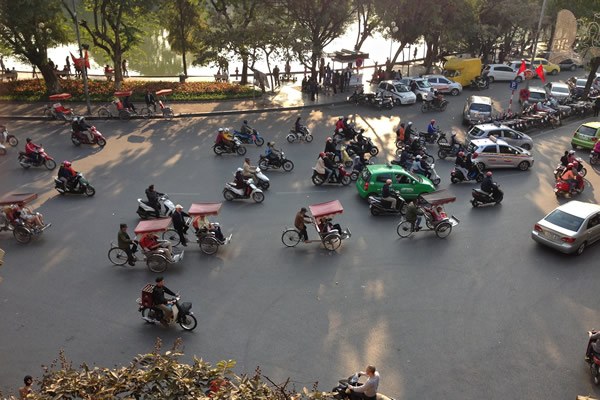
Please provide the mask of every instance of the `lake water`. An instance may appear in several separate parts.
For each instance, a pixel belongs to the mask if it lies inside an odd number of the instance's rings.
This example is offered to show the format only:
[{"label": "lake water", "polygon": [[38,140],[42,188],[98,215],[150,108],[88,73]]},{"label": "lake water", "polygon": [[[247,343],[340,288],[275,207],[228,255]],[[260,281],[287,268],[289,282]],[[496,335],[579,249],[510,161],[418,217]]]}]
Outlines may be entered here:
[{"label": "lake water", "polygon": [[[176,77],[183,72],[181,57],[170,50],[164,32],[155,32],[153,35],[149,35],[135,52],[124,54],[127,60],[130,76],[163,76]],[[361,50],[369,54],[369,60],[365,60],[364,66],[372,66],[376,60],[380,66],[390,55],[390,41],[385,39],[381,35],[377,34],[365,41]],[[344,49],[353,50],[357,31],[356,25],[343,36],[335,40],[324,49],[328,53]],[[77,57],[78,51],[77,44],[49,49],[48,55],[58,67],[62,69],[71,51]],[[96,50],[92,46],[89,51],[91,67],[89,71],[89,75],[103,75],[103,64],[112,64],[100,49]],[[188,75],[212,79],[218,68],[211,66],[191,66],[189,60],[193,58],[188,54]],[[25,71],[19,75],[20,79],[29,78],[32,67],[11,57],[5,57],[4,64],[11,70],[14,66],[17,71]],[[423,43],[413,45],[410,50],[406,47],[403,52],[406,60],[413,55],[414,49],[417,48],[416,58],[423,58],[425,50]],[[235,60],[230,62],[230,76],[233,76],[236,66],[241,70],[241,62]],[[304,71],[304,67],[296,62],[291,62],[292,72],[299,72]],[[256,68],[261,71],[268,72],[265,60],[256,62]],[[281,60],[270,60],[271,69],[277,64],[282,72],[285,62]],[[397,44],[392,43],[392,52],[397,51]],[[400,55],[397,61],[402,61],[404,57]],[[334,66],[338,69],[342,65],[338,63]],[[326,63],[331,61],[326,58]]]}]

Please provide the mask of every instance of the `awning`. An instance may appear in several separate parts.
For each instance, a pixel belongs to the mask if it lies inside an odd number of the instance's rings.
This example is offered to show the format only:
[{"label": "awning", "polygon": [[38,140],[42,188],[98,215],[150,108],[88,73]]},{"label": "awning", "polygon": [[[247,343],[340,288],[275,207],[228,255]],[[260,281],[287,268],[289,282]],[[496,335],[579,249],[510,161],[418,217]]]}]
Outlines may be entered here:
[{"label": "awning", "polygon": [[4,196],[0,199],[0,205],[20,204],[24,204],[32,201],[37,198],[37,193],[12,193]]},{"label": "awning", "polygon": [[315,204],[309,206],[311,214],[315,218],[320,218],[334,215],[343,213],[343,208],[339,200],[334,200],[328,202]]},{"label": "awning", "polygon": [[190,208],[188,212],[191,215],[218,215],[220,209],[223,203],[218,203],[193,203]]},{"label": "awning", "polygon": [[157,97],[158,96],[171,94],[173,91],[173,89],[163,89],[156,92]]},{"label": "awning", "polygon": [[134,231],[137,234],[164,231],[168,229],[172,222],[171,218],[160,218],[162,219],[148,220],[139,222]]}]

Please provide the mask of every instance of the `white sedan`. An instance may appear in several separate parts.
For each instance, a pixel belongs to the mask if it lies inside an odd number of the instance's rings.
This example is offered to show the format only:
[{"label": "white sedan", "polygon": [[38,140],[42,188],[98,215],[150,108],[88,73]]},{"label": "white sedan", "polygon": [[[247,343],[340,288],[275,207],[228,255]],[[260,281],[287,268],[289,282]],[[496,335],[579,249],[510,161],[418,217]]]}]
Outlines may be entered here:
[{"label": "white sedan", "polygon": [[437,90],[442,93],[449,93],[454,96],[458,95],[462,92],[463,88],[461,84],[453,81],[450,79],[442,75],[424,75],[423,77]]}]

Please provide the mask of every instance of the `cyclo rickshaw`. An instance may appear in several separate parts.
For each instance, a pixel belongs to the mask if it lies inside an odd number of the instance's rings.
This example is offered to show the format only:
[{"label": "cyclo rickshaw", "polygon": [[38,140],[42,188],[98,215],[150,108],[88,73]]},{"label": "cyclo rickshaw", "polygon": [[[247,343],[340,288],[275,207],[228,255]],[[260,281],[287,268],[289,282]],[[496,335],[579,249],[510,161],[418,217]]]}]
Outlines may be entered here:
[{"label": "cyclo rickshaw", "polygon": [[[220,241],[215,235],[213,231],[206,229],[199,229],[195,234],[197,238],[197,241],[203,253],[210,255],[215,254],[218,250],[219,246],[228,244],[231,240],[232,234]],[[188,212],[193,217],[191,218],[214,216],[218,215],[222,205],[222,203],[193,203]],[[171,228],[163,233],[163,239],[168,240],[176,247],[180,242],[179,236],[176,230]],[[191,224],[192,219],[186,217],[186,222],[189,228]],[[218,227],[220,223],[216,222],[211,222],[211,224]]]},{"label": "cyclo rickshaw", "polygon": [[[99,108],[97,113],[99,117],[105,119],[109,119],[114,117],[118,117],[122,120],[129,120],[132,116],[139,115],[131,109],[127,108],[124,99],[122,102],[121,98],[128,98],[132,95],[133,91],[129,90],[130,91],[118,91],[114,92],[115,99],[110,104],[103,106]],[[147,118],[144,112],[144,107],[140,112],[140,114]]]},{"label": "cyclo rickshaw", "polygon": [[63,106],[60,102],[72,98],[72,95],[69,93],[61,93],[48,96],[50,100],[56,103],[51,104],[47,104],[43,110],[43,116],[52,119],[62,119],[63,121],[70,122],[73,118],[75,116],[72,109]]},{"label": "cyclo rickshaw", "polygon": [[[40,221],[41,216],[37,213],[32,213],[26,205],[37,198],[37,194],[33,193],[12,193],[0,198],[0,231],[12,231],[15,238],[19,243],[24,244],[30,242],[32,238],[37,237],[52,224],[45,224]],[[25,217],[21,214],[25,213],[31,218]],[[35,223],[36,218],[40,224]]]},{"label": "cyclo rickshaw", "polygon": [[[326,250],[334,251],[341,246],[343,240],[351,237],[351,233],[350,229],[343,230],[339,229],[327,229],[326,227],[333,216],[343,213],[343,208],[339,200],[335,200],[327,202],[309,205],[310,216],[319,238],[318,240],[309,240],[304,243],[321,242]],[[294,247],[302,242],[300,232],[294,228],[286,228],[283,233],[281,239],[284,245],[288,247]]]},{"label": "cyclo rickshaw", "polygon": [[[163,118],[170,120],[174,117],[174,113],[171,107],[165,105],[166,101],[166,96],[173,93],[173,89],[164,89],[156,91],[155,94],[157,97],[157,101],[162,113]],[[148,107],[143,107],[141,113],[145,117],[143,118],[148,118],[152,116],[155,112],[155,106],[152,110]]]},{"label": "cyclo rickshaw", "polygon": [[[446,238],[451,232],[453,227],[457,225],[460,221],[454,216],[447,217],[442,205],[456,201],[456,197],[447,195],[446,189],[418,196],[416,200],[417,206],[423,213],[427,229],[422,230],[433,230],[438,238]],[[413,223],[403,219],[397,226],[397,234],[402,238],[406,238],[412,235],[415,231],[415,227]]]},{"label": "cyclo rickshaw", "polygon": [[[138,244],[136,252],[134,255],[135,261],[145,261],[148,268],[153,272],[160,273],[166,270],[169,264],[176,263],[182,260],[184,255],[183,251],[178,254],[172,253],[173,261],[170,261],[166,255],[164,249],[160,248],[153,250],[144,249]],[[134,231],[136,235],[153,234],[163,233],[168,230],[172,222],[171,218],[162,218],[159,219],[140,221]],[[124,265],[128,262],[128,258],[126,252],[111,242],[111,247],[108,253],[109,260],[115,265],[120,266]],[[139,249],[142,254],[142,260],[138,259],[135,255]]]}]

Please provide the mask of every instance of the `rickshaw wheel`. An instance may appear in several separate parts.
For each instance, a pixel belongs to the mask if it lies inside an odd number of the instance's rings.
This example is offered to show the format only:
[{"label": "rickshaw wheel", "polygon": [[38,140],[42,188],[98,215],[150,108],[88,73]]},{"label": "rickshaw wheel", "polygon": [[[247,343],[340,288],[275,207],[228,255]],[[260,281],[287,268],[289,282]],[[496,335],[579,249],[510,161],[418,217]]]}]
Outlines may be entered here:
[{"label": "rickshaw wheel", "polygon": [[200,247],[203,253],[210,255],[214,254],[218,251],[219,245],[218,241],[213,237],[207,236],[200,240]]},{"label": "rickshaw wheel", "polygon": [[340,247],[342,241],[340,235],[337,233],[331,233],[326,236],[322,241],[325,248],[326,249],[330,251],[334,251]]},{"label": "rickshaw wheel", "polygon": [[162,239],[164,240],[168,240],[173,246],[177,246],[180,244],[180,240],[179,235],[176,231],[176,230],[171,228],[162,233]]},{"label": "rickshaw wheel", "polygon": [[32,233],[26,227],[22,226],[16,226],[13,232],[13,234],[18,243],[25,244],[30,242],[32,237]]},{"label": "rickshaw wheel", "polygon": [[104,119],[107,120],[111,118],[111,114],[109,110],[103,107],[99,109],[98,114],[99,117]]},{"label": "rickshaw wheel", "polygon": [[167,268],[167,261],[165,257],[161,255],[157,254],[153,254],[148,256],[146,262],[148,267],[152,272],[159,273],[164,272]]},{"label": "rickshaw wheel", "polygon": [[119,113],[119,118],[122,120],[129,120],[131,118],[131,114],[128,111],[124,110],[120,110]]},{"label": "rickshaw wheel", "polygon": [[301,239],[300,234],[296,229],[289,229],[285,231],[284,231],[281,238],[283,244],[287,247],[294,247],[299,243]]},{"label": "rickshaw wheel", "polygon": [[47,107],[45,109],[44,107],[43,113],[44,117],[50,119],[54,119],[54,116],[51,109]]},{"label": "rickshaw wheel", "polygon": [[141,109],[140,113],[143,117],[145,119],[149,119],[152,115],[152,111],[147,107],[145,107]]},{"label": "rickshaw wheel", "polygon": [[426,221],[426,225],[429,229],[433,229],[435,228],[432,214],[428,212],[424,212],[424,216]]},{"label": "rickshaw wheel", "polygon": [[405,220],[401,222],[400,222],[397,227],[397,234],[402,238],[406,238],[410,236],[413,232],[413,224],[410,222]]},{"label": "rickshaw wheel", "polygon": [[117,247],[114,247],[109,250],[108,255],[109,260],[115,265],[120,266],[125,265],[127,262],[127,255],[125,251],[124,250]]},{"label": "rickshaw wheel", "polygon": [[436,235],[440,238],[446,238],[451,233],[452,229],[452,224],[446,221],[440,223],[435,227],[435,231]]},{"label": "rickshaw wheel", "polygon": [[163,110],[163,118],[164,118],[168,120],[172,120],[174,116],[174,113],[171,108],[166,108],[164,109]]}]

